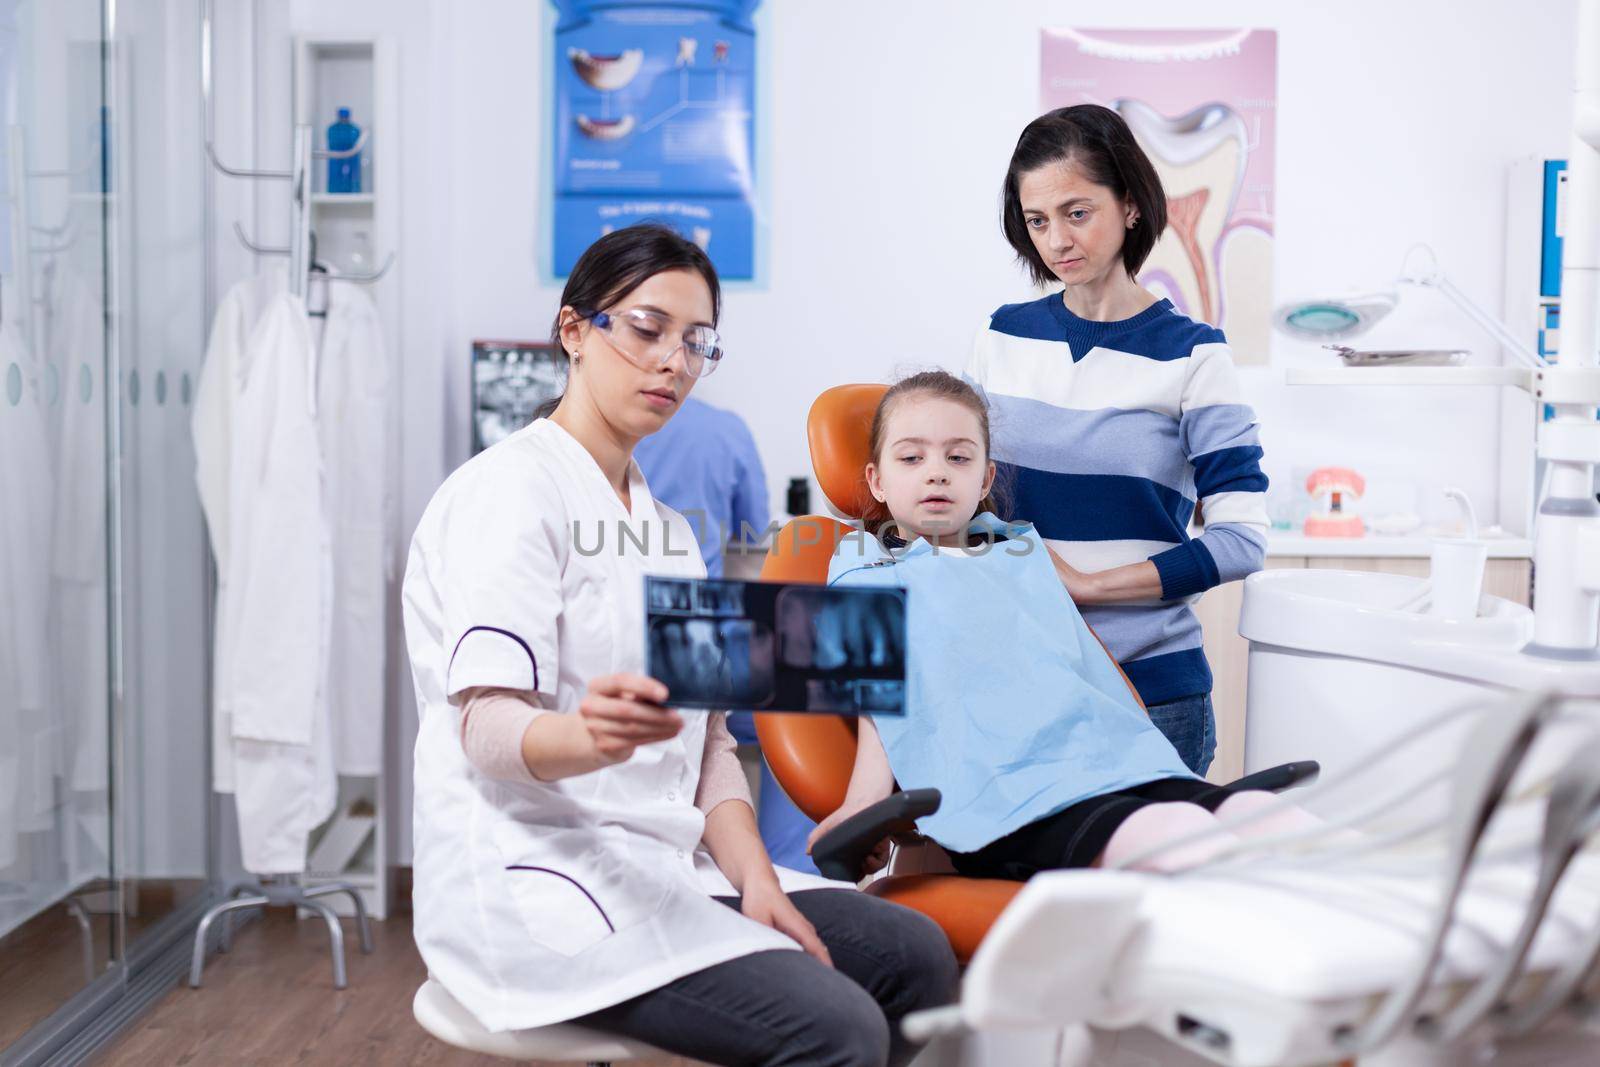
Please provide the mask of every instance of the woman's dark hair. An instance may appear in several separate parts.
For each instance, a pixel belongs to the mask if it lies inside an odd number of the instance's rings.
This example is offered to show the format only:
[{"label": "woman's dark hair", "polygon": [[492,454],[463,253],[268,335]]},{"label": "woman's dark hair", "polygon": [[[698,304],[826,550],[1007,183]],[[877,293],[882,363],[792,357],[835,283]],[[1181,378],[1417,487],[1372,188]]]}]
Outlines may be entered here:
[{"label": "woman's dark hair", "polygon": [[1070,160],[1081,169],[1090,182],[1109,188],[1119,200],[1130,200],[1136,212],[1136,224],[1126,231],[1122,252],[1123,266],[1131,278],[1139,271],[1167,225],[1167,200],[1156,170],[1135,139],[1125,120],[1111,109],[1099,105],[1085,104],[1052,110],[1029,123],[1020,136],[1006,172],[1002,198],[1002,227],[1006,238],[1037,284],[1045,286],[1058,280],[1033,245],[1020,202],[1019,187],[1020,175],[1044,166]]},{"label": "woman's dark hair", "polygon": [[[943,370],[934,370],[917,373],[901,380],[889,387],[877,406],[869,429],[869,457],[874,464],[881,464],[881,453],[888,420],[897,405],[912,396],[951,400],[968,408],[977,416],[985,460],[992,458],[989,411],[986,402],[969,383]],[[876,536],[882,537],[896,525],[885,507],[880,505],[864,518],[865,529]],[[978,506],[978,512],[992,512],[1003,519],[1000,501],[999,477]]]},{"label": "woman's dark hair", "polygon": [[[721,297],[719,278],[707,254],[697,245],[669,227],[658,223],[641,223],[605,234],[584,250],[570,272],[562,293],[560,307],[572,307],[585,316],[612,306],[654,275],[671,270],[696,271],[705,281],[712,299],[712,326],[720,319]],[[561,341],[561,317],[559,308],[551,327],[551,341],[566,353]],[[539,405],[534,418],[548,417],[559,405],[561,396]]]}]

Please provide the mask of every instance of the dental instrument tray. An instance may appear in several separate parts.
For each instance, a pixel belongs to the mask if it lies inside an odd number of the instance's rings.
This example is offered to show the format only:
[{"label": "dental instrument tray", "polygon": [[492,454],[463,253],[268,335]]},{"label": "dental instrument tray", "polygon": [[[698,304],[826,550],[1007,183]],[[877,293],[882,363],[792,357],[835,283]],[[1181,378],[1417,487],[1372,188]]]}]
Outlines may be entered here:
[{"label": "dental instrument tray", "polygon": [[657,577],[645,578],[647,673],[669,687],[668,707],[862,715],[904,714],[906,679],[906,592],[897,588],[831,588],[809,584]]},{"label": "dental instrument tray", "polygon": [[1355,367],[1416,366],[1458,366],[1465,362],[1469,351],[1456,349],[1420,349],[1358,350],[1342,345],[1329,344],[1322,346],[1337,353],[1346,366]]}]

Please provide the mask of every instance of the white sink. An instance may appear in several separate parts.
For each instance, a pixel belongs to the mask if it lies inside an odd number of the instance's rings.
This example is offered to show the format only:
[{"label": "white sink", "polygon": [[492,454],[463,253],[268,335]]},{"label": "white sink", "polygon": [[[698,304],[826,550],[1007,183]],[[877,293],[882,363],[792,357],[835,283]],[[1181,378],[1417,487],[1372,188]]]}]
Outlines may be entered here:
[{"label": "white sink", "polygon": [[[1454,760],[1472,719],[1455,713],[1494,706],[1517,692],[1552,691],[1580,698],[1600,697],[1600,666],[1525,652],[1534,632],[1532,611],[1500,597],[1481,597],[1478,618],[1456,622],[1420,613],[1428,585],[1424,579],[1380,573],[1313,569],[1285,569],[1253,574],[1245,583],[1239,631],[1249,642],[1244,766],[1247,773],[1289,761],[1320,760],[1327,780],[1372,764],[1379,753],[1399,757],[1384,773],[1423,777]],[[1305,800],[1306,806],[1325,815],[1337,814],[1351,793]],[[1421,724],[1435,721],[1435,730],[1403,751],[1385,747]]]},{"label": "white sink", "polygon": [[1510,651],[1523,647],[1533,636],[1533,614],[1529,609],[1499,597],[1483,596],[1476,619],[1455,621],[1424,614],[1416,609],[1426,601],[1426,580],[1383,573],[1313,569],[1288,569],[1259,572],[1246,580],[1239,633],[1254,644],[1387,662],[1417,664],[1417,656],[1427,646]]}]

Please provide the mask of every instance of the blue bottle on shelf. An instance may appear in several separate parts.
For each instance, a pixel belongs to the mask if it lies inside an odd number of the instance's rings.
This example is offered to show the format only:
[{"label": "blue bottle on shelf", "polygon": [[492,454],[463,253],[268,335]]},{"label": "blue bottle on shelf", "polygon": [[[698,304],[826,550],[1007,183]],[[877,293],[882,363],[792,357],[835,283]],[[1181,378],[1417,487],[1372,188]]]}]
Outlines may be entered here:
[{"label": "blue bottle on shelf", "polygon": [[[329,158],[328,165],[327,192],[331,194],[355,194],[361,192],[361,154],[357,152],[349,157]],[[327,128],[327,148],[331,151],[347,151],[355,146],[360,138],[361,129],[350,121],[350,109],[339,107],[336,122]]]}]

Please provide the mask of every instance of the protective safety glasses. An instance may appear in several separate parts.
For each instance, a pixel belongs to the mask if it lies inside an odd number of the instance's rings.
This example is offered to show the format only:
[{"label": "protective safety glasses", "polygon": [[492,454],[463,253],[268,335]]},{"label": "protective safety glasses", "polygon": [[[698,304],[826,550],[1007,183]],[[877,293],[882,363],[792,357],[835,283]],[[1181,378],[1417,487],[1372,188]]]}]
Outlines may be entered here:
[{"label": "protective safety glasses", "polygon": [[686,372],[694,378],[709,376],[723,357],[722,341],[717,332],[709,326],[691,325],[675,335],[675,325],[672,319],[641,307],[613,312],[595,312],[588,318],[615,350],[641,369],[651,371],[665,365],[680,348],[684,351]]}]

